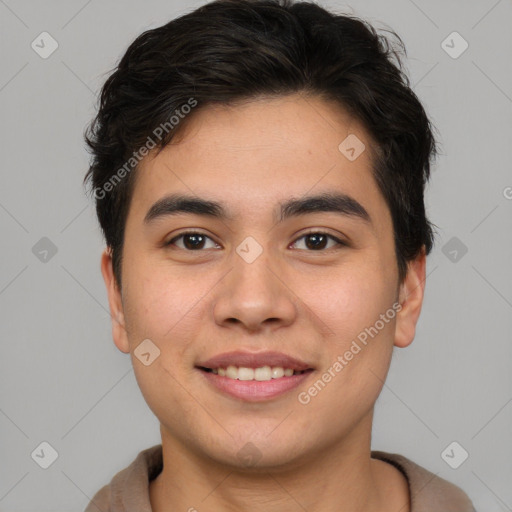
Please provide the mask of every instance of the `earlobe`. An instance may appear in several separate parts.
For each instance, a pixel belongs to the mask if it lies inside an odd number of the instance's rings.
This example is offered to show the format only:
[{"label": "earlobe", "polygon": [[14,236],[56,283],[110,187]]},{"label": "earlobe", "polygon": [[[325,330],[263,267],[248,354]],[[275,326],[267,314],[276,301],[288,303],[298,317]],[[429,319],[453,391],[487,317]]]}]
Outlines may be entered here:
[{"label": "earlobe", "polygon": [[399,298],[401,308],[397,315],[395,330],[395,346],[403,348],[409,346],[412,342],[415,335],[416,325],[420,314],[423,301],[425,284],[426,260],[425,248],[423,247],[419,255],[413,260],[409,262],[407,275],[400,287]]},{"label": "earlobe", "polygon": [[110,310],[112,325],[112,334],[114,343],[119,350],[125,353],[130,352],[126,329],[121,293],[119,289],[114,275],[111,252],[110,248],[106,248],[102,253],[101,262],[101,269],[107,292]]}]

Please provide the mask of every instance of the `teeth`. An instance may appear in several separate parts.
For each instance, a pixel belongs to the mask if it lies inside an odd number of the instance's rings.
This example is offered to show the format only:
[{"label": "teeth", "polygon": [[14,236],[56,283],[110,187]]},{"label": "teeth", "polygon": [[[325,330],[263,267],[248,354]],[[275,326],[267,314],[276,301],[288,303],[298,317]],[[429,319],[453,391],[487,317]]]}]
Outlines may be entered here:
[{"label": "teeth", "polygon": [[273,367],[271,371],[271,374],[272,378],[280,378],[284,376],[284,369],[281,367]]},{"label": "teeth", "polygon": [[255,371],[251,368],[240,367],[238,370],[238,379],[246,381],[250,380],[254,380]]},{"label": "teeth", "polygon": [[232,379],[237,379],[238,377],[238,368],[234,367],[236,366],[229,366],[227,367],[225,376]]},{"label": "teeth", "polygon": [[256,380],[257,381],[267,381],[284,377],[290,377],[295,374],[300,374],[304,372],[300,371],[295,371],[291,368],[275,367],[265,366],[257,368],[238,367],[231,365],[224,369],[220,367],[210,371],[215,374],[232,379],[244,381]]},{"label": "teeth", "polygon": [[254,376],[255,380],[260,381],[267,381],[272,379],[272,371],[270,366],[265,366],[260,368],[256,368],[254,371]]}]

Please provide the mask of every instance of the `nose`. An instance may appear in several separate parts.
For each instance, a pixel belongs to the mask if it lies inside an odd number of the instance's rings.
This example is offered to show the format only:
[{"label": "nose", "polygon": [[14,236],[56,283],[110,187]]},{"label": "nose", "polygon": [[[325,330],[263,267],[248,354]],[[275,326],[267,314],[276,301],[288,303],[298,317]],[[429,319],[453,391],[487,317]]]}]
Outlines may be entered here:
[{"label": "nose", "polygon": [[247,331],[276,330],[281,327],[290,325],[295,320],[297,308],[293,300],[294,296],[290,284],[286,282],[286,277],[275,265],[271,265],[265,250],[255,261],[249,263],[235,253],[233,259],[233,268],[220,283],[213,311],[215,320],[217,324],[224,327],[237,326],[241,329]]}]

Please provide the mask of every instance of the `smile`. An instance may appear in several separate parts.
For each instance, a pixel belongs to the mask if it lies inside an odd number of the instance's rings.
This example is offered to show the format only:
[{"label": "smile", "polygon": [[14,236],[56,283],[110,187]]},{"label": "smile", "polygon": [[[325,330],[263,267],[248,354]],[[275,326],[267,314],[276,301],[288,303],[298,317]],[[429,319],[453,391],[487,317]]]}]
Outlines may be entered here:
[{"label": "smile", "polygon": [[313,374],[315,368],[309,363],[291,355],[273,351],[261,351],[256,353],[245,350],[238,350],[219,354],[206,360],[197,361],[195,367],[205,380],[208,386],[221,394],[250,402],[261,402],[283,395],[300,385]]},{"label": "smile", "polygon": [[262,402],[283,396],[303,384],[313,373],[313,369],[302,370],[298,371],[289,368],[277,367],[265,367],[253,368],[229,366],[225,369],[221,367],[212,369],[201,367],[195,367],[206,381],[207,385],[223,395],[249,402]]},{"label": "smile", "polygon": [[201,368],[204,370],[229,379],[245,381],[269,381],[273,379],[278,379],[284,377],[290,377],[294,375],[298,375],[303,373],[308,370],[299,371],[289,368],[285,368],[278,366],[264,366],[256,368],[242,367],[238,367],[230,364],[227,368]]}]

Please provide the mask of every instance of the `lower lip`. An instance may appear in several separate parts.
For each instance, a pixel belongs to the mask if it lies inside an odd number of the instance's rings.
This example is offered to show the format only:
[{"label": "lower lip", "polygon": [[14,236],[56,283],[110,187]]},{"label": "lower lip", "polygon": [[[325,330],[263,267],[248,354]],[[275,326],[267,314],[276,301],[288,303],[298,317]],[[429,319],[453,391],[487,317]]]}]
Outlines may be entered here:
[{"label": "lower lip", "polygon": [[289,377],[283,377],[266,381],[258,381],[254,380],[248,381],[233,379],[199,369],[197,370],[204,375],[208,382],[224,393],[246,401],[255,402],[267,400],[284,394],[296,388],[308,378],[311,374],[313,370],[308,370],[301,374],[293,375]]}]

